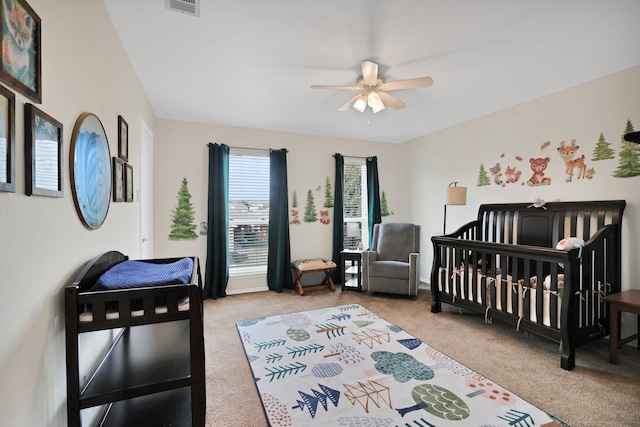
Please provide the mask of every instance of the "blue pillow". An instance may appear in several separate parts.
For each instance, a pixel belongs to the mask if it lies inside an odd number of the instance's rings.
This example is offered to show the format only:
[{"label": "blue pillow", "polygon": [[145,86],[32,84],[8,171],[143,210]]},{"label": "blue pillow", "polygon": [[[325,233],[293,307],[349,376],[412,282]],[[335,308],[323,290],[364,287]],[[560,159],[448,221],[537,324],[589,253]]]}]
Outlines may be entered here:
[{"label": "blue pillow", "polygon": [[184,284],[189,283],[193,269],[193,260],[190,258],[184,258],[175,262],[166,264],[161,264],[132,260],[124,261],[112,267],[101,276],[91,290],[95,291],[102,290],[110,290],[173,284]]}]

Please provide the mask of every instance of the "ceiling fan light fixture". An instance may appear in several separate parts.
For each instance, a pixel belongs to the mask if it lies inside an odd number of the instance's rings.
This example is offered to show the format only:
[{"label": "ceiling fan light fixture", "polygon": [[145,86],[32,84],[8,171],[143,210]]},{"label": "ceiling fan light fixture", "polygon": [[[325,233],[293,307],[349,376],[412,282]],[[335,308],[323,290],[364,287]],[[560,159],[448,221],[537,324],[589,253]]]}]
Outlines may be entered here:
[{"label": "ceiling fan light fixture", "polygon": [[367,107],[367,97],[363,92],[355,102],[353,105],[353,108],[362,113],[364,112]]},{"label": "ceiling fan light fixture", "polygon": [[379,95],[378,94],[375,90],[369,90],[367,96],[368,105],[373,108],[374,106],[379,104],[382,102]]},{"label": "ceiling fan light fixture", "polygon": [[372,110],[374,114],[385,109],[385,107],[379,95],[376,90],[370,89],[367,93],[367,101],[368,105]]},{"label": "ceiling fan light fixture", "polygon": [[385,105],[381,102],[378,103],[370,106],[374,114],[381,111],[385,109]]}]

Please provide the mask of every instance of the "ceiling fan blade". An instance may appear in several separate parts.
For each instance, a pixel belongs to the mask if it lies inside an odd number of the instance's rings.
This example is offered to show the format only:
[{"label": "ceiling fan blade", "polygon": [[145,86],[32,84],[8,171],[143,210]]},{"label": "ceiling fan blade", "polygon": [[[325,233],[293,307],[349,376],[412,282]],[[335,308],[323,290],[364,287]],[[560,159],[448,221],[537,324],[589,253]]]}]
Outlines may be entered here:
[{"label": "ceiling fan blade", "polygon": [[361,64],[363,80],[367,83],[374,86],[377,82],[378,76],[378,64],[374,63],[370,61],[362,61]]},{"label": "ceiling fan blade", "polygon": [[329,89],[350,90],[360,90],[362,89],[356,86],[351,86],[321,85],[311,85],[310,87],[313,89]]},{"label": "ceiling fan blade", "polygon": [[419,78],[415,78],[383,83],[380,87],[383,91],[399,90],[404,89],[414,88],[421,87],[430,87],[433,83],[433,79],[430,77],[421,77]]},{"label": "ceiling fan blade", "polygon": [[397,110],[403,108],[407,105],[406,104],[393,96],[385,92],[378,92],[378,94],[384,104],[392,108]]},{"label": "ceiling fan blade", "polygon": [[356,101],[360,98],[361,94],[358,94],[352,98],[338,109],[339,111],[343,111],[347,110],[353,106]]}]

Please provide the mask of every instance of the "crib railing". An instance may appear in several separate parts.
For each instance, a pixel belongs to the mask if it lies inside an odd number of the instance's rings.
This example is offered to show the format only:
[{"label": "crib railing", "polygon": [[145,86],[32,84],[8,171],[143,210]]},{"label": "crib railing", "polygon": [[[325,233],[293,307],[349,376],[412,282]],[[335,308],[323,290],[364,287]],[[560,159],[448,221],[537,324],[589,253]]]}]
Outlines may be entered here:
[{"label": "crib railing", "polygon": [[608,334],[609,319],[606,305],[602,299],[604,295],[620,291],[619,224],[603,225],[582,247],[567,251],[546,247],[481,241],[477,239],[480,234],[480,221],[475,221],[446,236],[434,236],[432,240],[434,251],[433,267],[431,272],[432,312],[440,312],[442,302],[483,313],[487,322],[497,319],[514,325],[519,330],[526,330],[559,342],[562,349],[562,367],[572,369],[575,363],[575,348],[581,345]]}]

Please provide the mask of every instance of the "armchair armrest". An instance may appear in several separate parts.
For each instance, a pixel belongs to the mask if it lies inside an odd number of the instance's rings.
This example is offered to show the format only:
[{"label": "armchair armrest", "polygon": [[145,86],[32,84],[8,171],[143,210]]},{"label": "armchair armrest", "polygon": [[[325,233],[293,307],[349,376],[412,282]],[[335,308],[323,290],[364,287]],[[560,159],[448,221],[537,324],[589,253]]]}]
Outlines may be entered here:
[{"label": "armchair armrest", "polygon": [[371,263],[376,262],[379,254],[375,251],[363,251],[362,258],[362,285],[365,290],[369,289],[369,275],[370,267]]},{"label": "armchair armrest", "polygon": [[417,289],[420,283],[419,264],[419,253],[410,253],[409,258],[410,269],[409,286],[410,289]]}]

